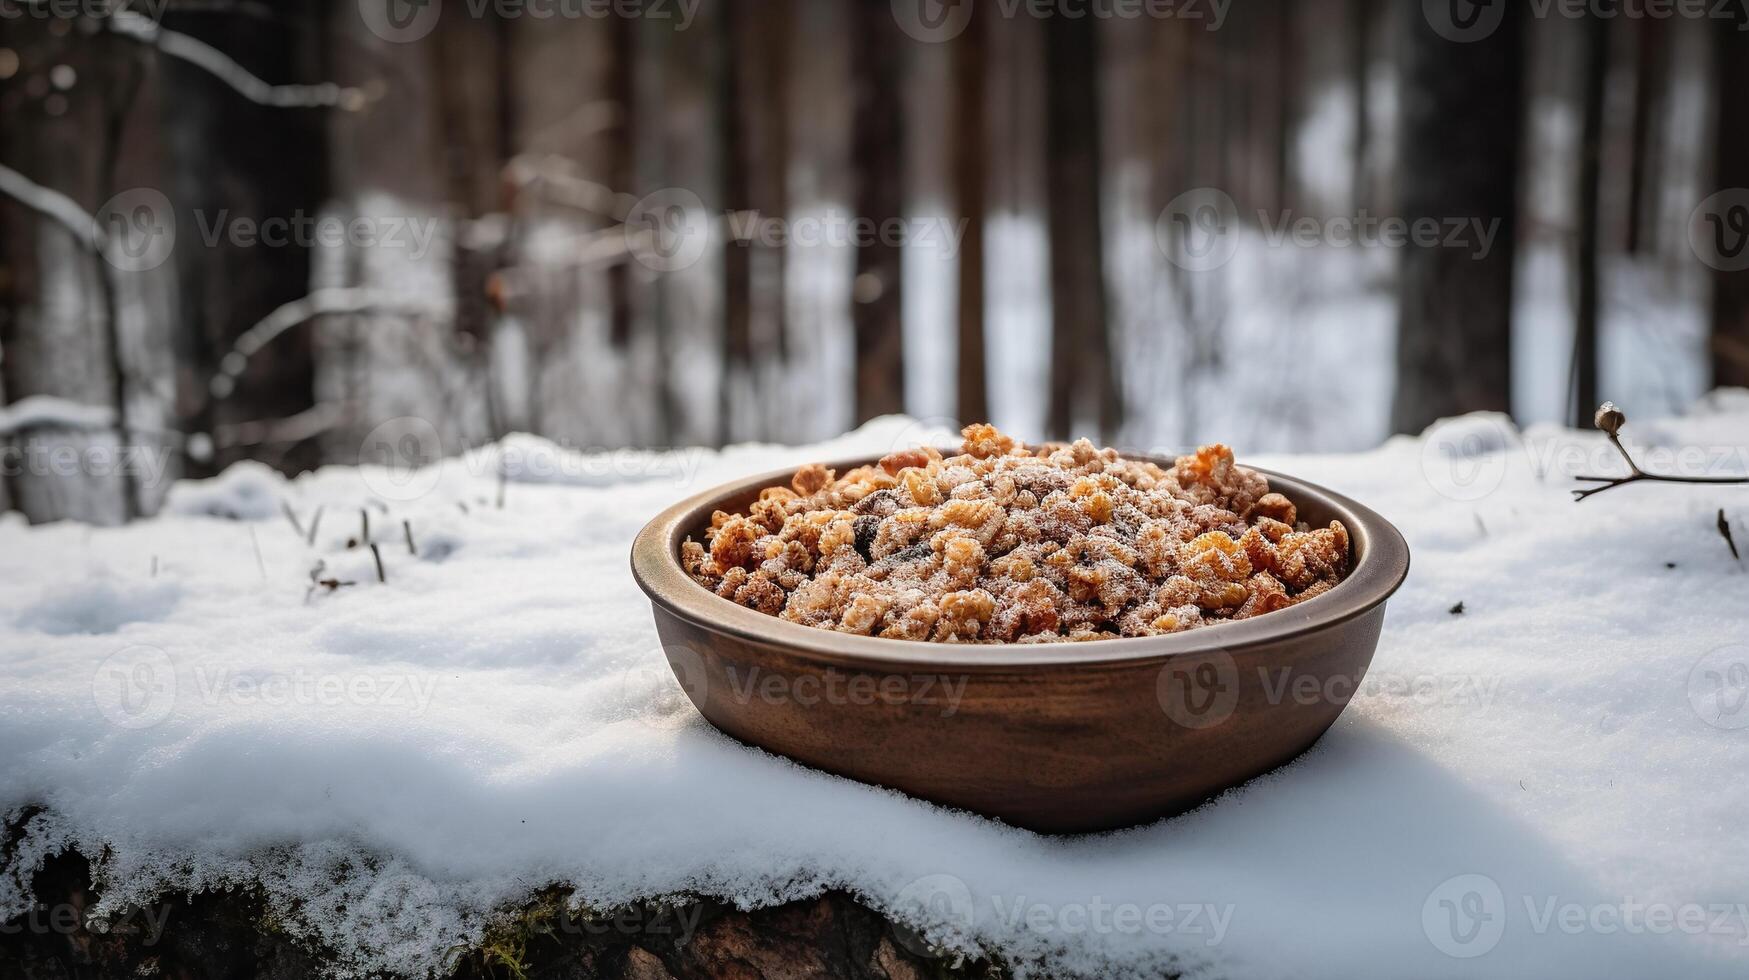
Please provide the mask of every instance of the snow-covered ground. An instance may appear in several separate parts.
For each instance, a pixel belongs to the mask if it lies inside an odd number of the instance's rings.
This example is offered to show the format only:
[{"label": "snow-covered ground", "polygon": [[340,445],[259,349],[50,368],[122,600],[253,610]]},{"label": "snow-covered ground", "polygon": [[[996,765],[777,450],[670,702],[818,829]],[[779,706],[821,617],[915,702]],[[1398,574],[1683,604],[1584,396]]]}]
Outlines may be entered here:
[{"label": "snow-covered ground", "polygon": [[[1415,553],[1362,692],[1329,735],[1302,759],[1181,818],[1099,837],[1049,839],[805,769],[726,739],[699,718],[666,671],[645,601],[627,573],[628,541],[647,518],[675,499],[740,474],[912,441],[920,427],[888,418],[822,446],[579,457],[522,436],[501,447],[509,481],[499,510],[497,446],[419,473],[332,468],[289,482],[258,466],[238,466],[210,484],[178,484],[163,516],[116,529],[0,521],[0,806],[9,822],[40,806],[0,879],[0,919],[22,911],[30,869],[47,854],[72,846],[99,861],[107,909],[145,900],[157,890],[259,882],[291,929],[335,946],[352,967],[423,971],[496,909],[558,882],[601,909],[652,896],[708,893],[751,906],[846,887],[949,947],[987,949],[1021,965],[1104,978],[1174,968],[1207,977],[1742,977],[1749,965],[1749,577],[1714,526],[1721,506],[1749,544],[1749,491],[1724,487],[1634,486],[1573,504],[1571,475],[1619,465],[1599,437],[1475,416],[1354,455],[1252,457],[1358,497],[1401,526]],[[1627,433],[1648,466],[1718,474],[1749,470],[1749,392],[1720,392],[1683,419],[1634,419]],[[386,585],[360,547],[362,507],[381,551]],[[312,546],[280,512],[283,499],[306,529],[322,508]]]}]

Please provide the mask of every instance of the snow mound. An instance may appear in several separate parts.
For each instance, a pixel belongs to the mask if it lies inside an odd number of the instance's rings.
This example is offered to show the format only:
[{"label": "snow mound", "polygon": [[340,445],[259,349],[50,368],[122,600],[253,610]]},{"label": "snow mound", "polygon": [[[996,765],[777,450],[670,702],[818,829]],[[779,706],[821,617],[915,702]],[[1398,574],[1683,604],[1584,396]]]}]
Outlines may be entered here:
[{"label": "snow mound", "polygon": [[218,476],[206,480],[178,482],[169,490],[164,510],[174,515],[215,517],[235,521],[260,521],[282,516],[286,480],[278,472],[259,461],[242,461],[231,466]]},{"label": "snow mound", "polygon": [[[722,737],[694,712],[670,674],[626,560],[631,537],[659,508],[736,476],[920,442],[921,424],[885,418],[827,444],[639,457],[640,473],[603,472],[600,457],[550,448],[553,477],[507,472],[502,498],[495,452],[535,444],[524,439],[406,473],[333,466],[286,483],[250,466],[174,490],[165,515],[113,530],[0,521],[0,812],[25,831],[0,865],[0,918],[26,906],[30,873],[50,853],[72,846],[95,860],[108,911],[167,889],[259,886],[290,929],[339,951],[345,972],[439,969],[450,946],[480,935],[489,912],[561,883],[592,908],[704,893],[750,907],[846,887],[944,947],[993,951],[1033,975],[1233,977],[1742,977],[1749,964],[1749,782],[1732,776],[1749,770],[1749,578],[1714,528],[1719,508],[1748,542],[1749,494],[1736,487],[1629,486],[1575,505],[1571,477],[1612,463],[1602,437],[1475,416],[1359,455],[1249,458],[1354,495],[1398,524],[1414,548],[1414,571],[1391,605],[1376,659],[1356,699],[1330,734],[1301,759],[1186,816],[1108,835],[1050,839],[806,769]],[[1723,471],[1749,458],[1748,408],[1628,428],[1707,450],[1704,465]],[[303,529],[272,516],[290,498]]]}]

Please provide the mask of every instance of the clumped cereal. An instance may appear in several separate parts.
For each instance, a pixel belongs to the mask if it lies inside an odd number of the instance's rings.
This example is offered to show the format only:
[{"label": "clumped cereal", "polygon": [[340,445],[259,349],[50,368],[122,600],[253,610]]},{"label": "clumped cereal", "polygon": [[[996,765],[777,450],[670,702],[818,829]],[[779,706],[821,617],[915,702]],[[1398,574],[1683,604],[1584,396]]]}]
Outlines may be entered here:
[{"label": "clumped cereal", "polygon": [[1256,472],[1237,465],[1224,445],[1203,446],[1168,469],[1094,447],[1089,441],[1028,447],[986,424],[966,427],[960,455],[950,457],[933,448],[903,450],[841,476],[817,463],[800,468],[788,487],[767,487],[745,514],[715,513],[703,542],[686,541],[681,562],[690,576],[725,599],[807,626],[863,635],[944,642],[1047,642],[1158,635],[1267,614],[1324,593],[1348,574],[1349,533],[1338,521],[1317,529],[1299,521],[1295,506]]}]

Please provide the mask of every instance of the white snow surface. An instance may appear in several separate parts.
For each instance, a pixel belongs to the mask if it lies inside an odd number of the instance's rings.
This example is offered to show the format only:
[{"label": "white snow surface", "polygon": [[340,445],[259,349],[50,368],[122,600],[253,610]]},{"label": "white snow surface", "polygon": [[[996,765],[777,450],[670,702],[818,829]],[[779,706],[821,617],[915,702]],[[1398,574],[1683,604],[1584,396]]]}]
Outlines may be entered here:
[{"label": "white snow surface", "polygon": [[[1620,467],[1601,437],[1471,415],[1363,454],[1250,458],[1351,494],[1397,523],[1413,547],[1414,569],[1394,600],[1366,685],[1330,733],[1301,759],[1188,815],[1113,834],[1052,839],[801,767],[718,734],[687,703],[661,657],[648,605],[627,571],[630,538],[662,506],[736,476],[917,441],[919,425],[886,418],[826,444],[667,455],[581,456],[526,438],[416,472],[333,467],[289,481],[247,467],[175,493],[166,515],[118,528],[0,522],[0,808],[10,823],[35,812],[0,876],[0,919],[27,905],[29,873],[46,855],[71,846],[97,860],[110,911],[173,889],[259,884],[291,929],[338,949],[340,971],[431,971],[499,910],[550,884],[574,885],[579,901],[602,910],[640,899],[709,895],[756,907],[841,887],[917,926],[942,949],[996,952],[1030,975],[1235,977],[1742,977],[1749,964],[1749,578],[1714,526],[1721,506],[1749,544],[1749,495],[1742,487],[1632,486],[1574,504],[1572,474]],[[1749,457],[1749,392],[1718,392],[1684,418],[1631,421],[1627,437],[1649,467],[1741,474]],[[265,479],[307,526],[322,507],[313,547],[261,496]],[[346,547],[360,532],[365,507],[388,577],[379,585],[368,550]],[[315,562],[347,586],[306,596]],[[420,548],[408,555],[403,518]]]}]

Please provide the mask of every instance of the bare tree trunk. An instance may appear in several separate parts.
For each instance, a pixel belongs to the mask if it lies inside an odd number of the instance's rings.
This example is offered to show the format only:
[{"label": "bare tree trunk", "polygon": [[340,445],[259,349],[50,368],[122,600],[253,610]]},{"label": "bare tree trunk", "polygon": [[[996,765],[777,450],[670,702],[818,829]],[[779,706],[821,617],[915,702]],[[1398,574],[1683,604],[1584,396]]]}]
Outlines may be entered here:
[{"label": "bare tree trunk", "polygon": [[[854,109],[852,143],[856,213],[879,229],[888,222],[904,218],[903,182],[902,53],[898,29],[887,0],[853,0],[852,31],[852,80]],[[855,418],[859,421],[904,410],[901,256],[898,244],[877,233],[873,242],[857,247],[852,312],[856,366]]]},{"label": "bare tree trunk", "polygon": [[[1749,21],[1749,14],[1739,11],[1734,18],[1713,24],[1716,41],[1715,65],[1718,108],[1714,185],[1719,189],[1749,187],[1749,33],[1740,29]],[[1749,386],[1749,271],[1731,271],[1721,268],[1715,272],[1711,341],[1712,383],[1716,386]],[[1739,200],[1731,203],[1728,213],[1719,215],[1722,253],[1731,250],[1726,257],[1734,257],[1749,247],[1749,234],[1744,227],[1749,221],[1749,209]]]},{"label": "bare tree trunk", "polygon": [[1371,206],[1372,198],[1369,152],[1372,142],[1370,80],[1373,51],[1372,39],[1377,16],[1373,0],[1349,0],[1350,7],[1351,57],[1351,83],[1354,87],[1353,112],[1353,138],[1350,207],[1356,213]]},{"label": "bare tree trunk", "polygon": [[1094,419],[1102,436],[1114,432],[1121,421],[1121,407],[1109,342],[1103,279],[1097,79],[1097,24],[1091,17],[1049,21],[1046,26],[1047,130],[1047,204],[1053,333],[1048,431],[1053,438],[1067,438],[1082,418]]},{"label": "bare tree trunk", "polygon": [[[327,145],[323,111],[263,106],[247,100],[204,70],[171,57],[159,60],[166,94],[160,118],[180,236],[174,255],[182,322],[176,331],[178,402],[184,428],[217,436],[211,458],[187,461],[192,475],[208,475],[242,458],[263,459],[294,473],[321,463],[317,441],[237,445],[223,435],[243,424],[288,418],[315,407],[311,332],[301,329],[275,342],[271,355],[251,359],[234,388],[222,399],[211,397],[208,385],[237,336],[279,306],[307,294],[310,284],[310,250],[307,244],[241,247],[224,238],[204,242],[198,233],[203,223],[292,221],[317,215],[326,194]],[[263,78],[286,83],[312,83],[323,77],[320,11],[314,2],[280,4],[273,17],[168,13],[166,26],[194,33]]]},{"label": "bare tree trunk", "polygon": [[1630,23],[1636,39],[1634,104],[1631,127],[1631,156],[1627,195],[1626,252],[1636,255],[1655,250],[1659,183],[1656,165],[1662,148],[1653,136],[1654,109],[1662,97],[1664,76],[1667,69],[1667,30],[1663,20],[1647,17]]},{"label": "bare tree trunk", "polygon": [[1468,247],[1408,247],[1401,251],[1396,388],[1391,424],[1398,432],[1418,432],[1438,418],[1478,410],[1509,410],[1511,385],[1510,356],[1521,104],[1523,88],[1523,11],[1519,4],[1506,4],[1498,27],[1486,38],[1461,43],[1438,35],[1424,17],[1402,16],[1398,197],[1406,220],[1475,220],[1497,228],[1490,248],[1483,255],[1477,241]]},{"label": "bare tree trunk", "polygon": [[975,10],[952,55],[956,104],[953,126],[954,178],[958,214],[967,223],[958,258],[958,312],[957,416],[964,423],[987,421],[989,414],[985,356],[985,252],[984,229],[988,173],[986,157],[988,134],[986,124],[987,23]]},{"label": "bare tree trunk", "polygon": [[1588,427],[1598,403],[1600,278],[1599,261],[1600,192],[1605,90],[1608,76],[1610,21],[1592,14],[1585,20],[1582,59],[1582,124],[1578,186],[1576,254],[1575,258],[1577,287],[1574,359],[1576,403],[1573,407],[1575,426]]},{"label": "bare tree trunk", "polygon": [[[733,4],[725,9],[722,35],[726,79],[722,90],[723,170],[726,209],[756,212],[762,220],[786,218],[787,143],[782,110],[787,81],[789,13],[787,0],[768,0],[760,5]],[[724,288],[724,377],[720,397],[720,441],[727,443],[737,437],[773,438],[779,420],[755,409],[771,398],[761,396],[766,383],[776,383],[785,355],[783,251],[755,239],[726,242],[723,254]]]}]

